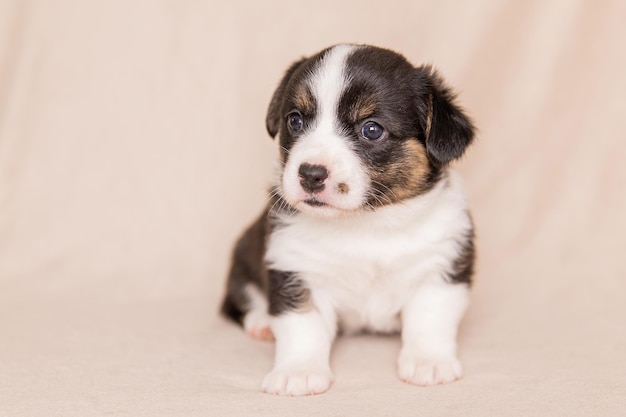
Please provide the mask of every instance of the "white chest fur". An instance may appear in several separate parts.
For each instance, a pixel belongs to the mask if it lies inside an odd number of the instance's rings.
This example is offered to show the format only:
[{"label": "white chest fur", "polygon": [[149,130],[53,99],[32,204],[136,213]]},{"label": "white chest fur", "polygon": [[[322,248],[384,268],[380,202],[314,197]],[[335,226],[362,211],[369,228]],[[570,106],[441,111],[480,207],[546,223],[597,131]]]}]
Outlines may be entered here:
[{"label": "white chest fur", "polygon": [[311,290],[314,301],[318,299],[332,306],[343,330],[349,332],[363,329],[385,332],[399,330],[399,314],[407,299],[424,279],[440,276],[450,268],[458,253],[458,238],[470,229],[471,225],[462,191],[457,177],[452,174],[427,194],[400,204],[381,208],[375,211],[337,219],[321,219],[299,214],[281,219],[281,225],[269,237],[266,259],[270,268],[295,273]]}]

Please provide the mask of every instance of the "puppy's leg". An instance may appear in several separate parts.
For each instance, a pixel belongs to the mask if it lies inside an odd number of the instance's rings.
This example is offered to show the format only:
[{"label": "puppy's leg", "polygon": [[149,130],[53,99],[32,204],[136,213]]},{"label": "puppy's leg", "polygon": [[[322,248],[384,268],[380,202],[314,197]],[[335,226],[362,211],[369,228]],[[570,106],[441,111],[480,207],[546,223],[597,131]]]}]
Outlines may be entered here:
[{"label": "puppy's leg", "polygon": [[334,328],[327,325],[326,321],[317,309],[303,313],[291,312],[272,318],[272,328],[276,341],[276,346],[274,368],[265,378],[262,384],[263,392],[283,395],[298,396],[318,394],[324,392],[329,388],[333,378],[329,362],[330,351],[335,332]]},{"label": "puppy's leg", "polygon": [[401,379],[406,382],[418,385],[427,386],[448,383],[460,378],[462,374],[461,365],[456,355],[456,340],[458,325],[467,307],[469,299],[469,290],[468,285],[460,283],[447,283],[438,278],[422,284],[402,311],[402,347],[398,362],[398,372]]},{"label": "puppy's leg", "polygon": [[263,379],[262,388],[263,392],[283,395],[298,396],[318,394],[324,392],[329,388],[333,378],[329,362],[331,346],[336,334],[336,320],[334,312],[331,307],[318,303],[314,303],[311,298],[305,311],[290,309],[273,315],[271,319],[271,327],[276,341],[275,360],[273,370]]}]

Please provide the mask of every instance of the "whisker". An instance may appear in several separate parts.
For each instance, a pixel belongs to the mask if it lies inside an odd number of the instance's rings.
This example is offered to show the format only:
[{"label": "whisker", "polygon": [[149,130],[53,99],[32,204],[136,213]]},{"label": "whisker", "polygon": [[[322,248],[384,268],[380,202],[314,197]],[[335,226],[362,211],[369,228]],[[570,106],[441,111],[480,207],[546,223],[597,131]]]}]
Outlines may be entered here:
[{"label": "whisker", "polygon": [[390,195],[397,199],[397,195],[395,193],[391,188],[384,184],[380,182],[373,180],[372,179],[372,183],[381,187],[388,191]]},{"label": "whisker", "polygon": [[268,211],[268,216],[272,213],[278,204],[278,209],[280,212],[282,202],[281,193],[280,187],[276,186],[270,189],[270,200],[274,200],[272,205]]},{"label": "whisker", "polygon": [[281,200],[276,200],[272,205],[268,211],[267,218],[271,217],[274,212],[275,205],[276,206],[279,202]]},{"label": "whisker", "polygon": [[275,199],[272,205],[268,211],[268,216],[269,218],[272,214],[279,213],[283,216],[290,217],[293,215],[291,207],[287,201],[282,198],[282,192],[280,186],[274,186],[270,191],[270,199]]},{"label": "whisker", "polygon": [[[368,199],[371,198],[375,200],[375,202],[379,204],[380,205],[384,205],[384,203],[379,196],[378,196],[374,193],[370,191],[369,191],[367,195]],[[372,205],[368,200],[367,204],[371,209],[374,209],[375,208],[373,204]]]},{"label": "whisker", "polygon": [[[388,193],[392,196],[390,197],[390,196],[383,194],[383,197],[387,200],[389,204],[396,204],[404,206],[406,205],[406,202],[399,198],[395,192],[390,188],[384,184],[377,181],[372,180],[372,183],[377,185],[383,188],[388,191]],[[392,198],[393,196],[393,201]]]},{"label": "whisker", "polygon": [[373,199],[380,205],[391,204],[393,203],[391,199],[387,196],[383,194],[378,194],[372,191],[368,191],[368,197]]}]

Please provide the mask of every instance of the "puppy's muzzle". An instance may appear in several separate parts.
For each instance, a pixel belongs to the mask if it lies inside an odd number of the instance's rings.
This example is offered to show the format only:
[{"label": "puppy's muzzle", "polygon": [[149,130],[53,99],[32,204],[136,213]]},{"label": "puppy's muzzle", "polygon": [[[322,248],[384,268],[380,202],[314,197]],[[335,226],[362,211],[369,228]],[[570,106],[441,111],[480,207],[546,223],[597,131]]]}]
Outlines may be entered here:
[{"label": "puppy's muzzle", "polygon": [[325,182],[329,175],[329,172],[327,168],[321,165],[315,165],[304,163],[300,165],[298,172],[300,180],[300,184],[306,192],[315,193],[322,191],[325,187]]}]

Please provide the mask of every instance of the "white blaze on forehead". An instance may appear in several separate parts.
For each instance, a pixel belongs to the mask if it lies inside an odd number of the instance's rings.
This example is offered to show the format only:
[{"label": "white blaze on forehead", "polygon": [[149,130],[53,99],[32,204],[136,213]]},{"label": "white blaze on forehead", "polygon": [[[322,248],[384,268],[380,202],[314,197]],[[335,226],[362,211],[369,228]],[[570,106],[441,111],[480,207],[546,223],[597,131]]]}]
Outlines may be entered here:
[{"label": "white blaze on forehead", "polygon": [[319,66],[312,77],[309,82],[310,88],[317,100],[317,104],[318,116],[316,129],[324,133],[330,133],[335,131],[339,128],[337,118],[337,109],[339,104],[339,100],[349,80],[347,78],[345,74],[345,63],[348,56],[352,53],[356,46],[352,45],[337,45],[328,51],[321,61]]},{"label": "white blaze on forehead", "polygon": [[302,164],[323,165],[329,173],[323,190],[315,193],[315,198],[335,210],[354,210],[360,208],[365,201],[369,183],[369,177],[360,160],[342,129],[337,113],[340,99],[350,81],[350,77],[346,72],[346,60],[357,47],[352,45],[338,45],[329,50],[320,60],[308,81],[308,85],[316,100],[317,113],[309,128],[299,137],[290,151],[282,175],[283,197],[290,203],[303,210],[313,210],[317,213],[321,213],[325,207],[312,209],[302,202],[311,198],[311,194],[305,191],[300,184],[299,168]]}]

